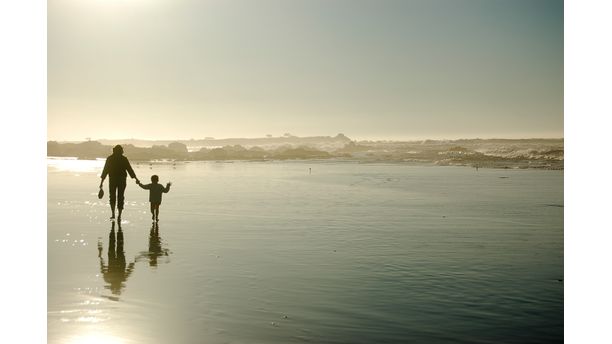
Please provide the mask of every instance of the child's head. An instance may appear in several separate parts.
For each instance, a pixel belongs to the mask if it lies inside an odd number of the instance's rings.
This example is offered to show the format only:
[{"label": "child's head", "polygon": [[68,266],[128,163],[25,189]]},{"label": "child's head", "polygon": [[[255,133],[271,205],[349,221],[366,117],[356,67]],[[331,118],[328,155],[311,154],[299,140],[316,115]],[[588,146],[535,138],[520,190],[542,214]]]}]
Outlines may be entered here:
[{"label": "child's head", "polygon": [[157,184],[159,180],[159,177],[156,175],[152,175],[151,178],[152,183]]}]

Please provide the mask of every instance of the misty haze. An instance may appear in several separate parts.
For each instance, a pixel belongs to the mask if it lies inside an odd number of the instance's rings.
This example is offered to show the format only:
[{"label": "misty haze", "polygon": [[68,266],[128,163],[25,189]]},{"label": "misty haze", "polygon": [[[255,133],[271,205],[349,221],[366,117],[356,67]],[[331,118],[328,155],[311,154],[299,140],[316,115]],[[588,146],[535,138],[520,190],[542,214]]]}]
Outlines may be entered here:
[{"label": "misty haze", "polygon": [[49,0],[47,4],[47,340],[51,344],[215,343],[558,343],[564,341],[564,244],[563,1],[414,0],[396,1],[311,0],[211,1],[187,0]]}]

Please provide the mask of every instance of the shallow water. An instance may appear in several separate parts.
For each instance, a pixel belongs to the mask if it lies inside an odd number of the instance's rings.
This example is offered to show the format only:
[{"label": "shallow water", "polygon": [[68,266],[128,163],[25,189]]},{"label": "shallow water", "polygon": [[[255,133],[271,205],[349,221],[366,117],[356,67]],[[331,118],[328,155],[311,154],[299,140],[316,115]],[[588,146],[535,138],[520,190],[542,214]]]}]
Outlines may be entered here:
[{"label": "shallow water", "polygon": [[200,162],[175,164],[138,164],[134,169],[143,183],[152,174],[159,174],[161,183],[174,182],[161,204],[158,231],[152,224],[148,208],[148,194],[128,179],[126,207],[120,228],[110,223],[107,194],[102,201],[96,198],[102,161],[48,160],[48,343],[513,343],[563,341],[563,171],[473,169],[458,167],[365,164],[328,162]]}]

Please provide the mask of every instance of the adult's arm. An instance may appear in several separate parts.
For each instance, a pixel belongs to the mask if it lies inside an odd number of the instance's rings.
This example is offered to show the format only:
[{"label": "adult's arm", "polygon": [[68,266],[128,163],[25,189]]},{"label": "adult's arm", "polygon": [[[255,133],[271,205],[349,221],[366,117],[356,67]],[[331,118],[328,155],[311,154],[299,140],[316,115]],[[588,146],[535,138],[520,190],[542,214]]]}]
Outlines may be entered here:
[{"label": "adult's arm", "polygon": [[102,187],[104,181],[109,172],[109,159],[107,158],[105,162],[105,163],[101,176],[100,187]]},{"label": "adult's arm", "polygon": [[135,178],[138,179],[135,174],[134,170],[133,170],[129,161],[126,156],[125,160],[126,164],[126,169],[128,172],[131,178]]}]

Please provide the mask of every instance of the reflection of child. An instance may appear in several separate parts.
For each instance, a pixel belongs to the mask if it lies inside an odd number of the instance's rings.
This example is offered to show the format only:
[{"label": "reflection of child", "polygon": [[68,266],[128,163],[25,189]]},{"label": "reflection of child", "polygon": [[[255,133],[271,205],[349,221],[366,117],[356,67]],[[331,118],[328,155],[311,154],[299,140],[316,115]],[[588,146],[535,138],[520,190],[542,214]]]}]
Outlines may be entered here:
[{"label": "reflection of child", "polygon": [[159,178],[156,174],[150,177],[152,182],[153,183],[144,185],[138,181],[137,183],[141,188],[146,189],[150,191],[149,200],[150,204],[150,208],[152,215],[152,220],[158,221],[159,211],[159,207],[161,203],[162,199],[162,193],[166,193],[170,190],[171,182],[167,183],[166,187],[164,187],[160,184],[158,184]]}]

